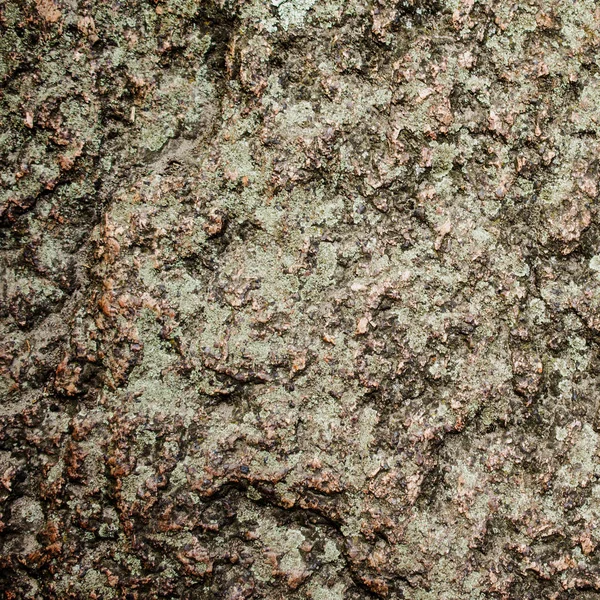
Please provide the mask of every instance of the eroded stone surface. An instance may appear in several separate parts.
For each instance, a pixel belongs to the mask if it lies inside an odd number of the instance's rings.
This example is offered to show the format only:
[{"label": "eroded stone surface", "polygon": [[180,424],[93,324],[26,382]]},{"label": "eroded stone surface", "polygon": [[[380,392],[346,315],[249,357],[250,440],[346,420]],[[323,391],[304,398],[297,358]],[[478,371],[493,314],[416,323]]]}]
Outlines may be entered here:
[{"label": "eroded stone surface", "polygon": [[131,2],[9,1],[0,6],[1,216],[0,391],[0,586],[8,598],[269,598],[358,599],[595,598],[600,592],[598,558],[600,512],[598,392],[600,312],[598,226],[598,64],[600,12],[592,1],[545,2],[265,0]]}]

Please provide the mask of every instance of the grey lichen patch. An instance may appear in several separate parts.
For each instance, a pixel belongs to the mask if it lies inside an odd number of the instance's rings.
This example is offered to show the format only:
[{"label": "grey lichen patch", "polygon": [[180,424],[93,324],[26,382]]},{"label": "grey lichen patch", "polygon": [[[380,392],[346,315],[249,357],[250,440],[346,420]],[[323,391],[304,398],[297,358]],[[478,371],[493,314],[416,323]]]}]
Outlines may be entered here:
[{"label": "grey lichen patch", "polygon": [[291,27],[301,27],[304,23],[307,13],[313,6],[316,2],[316,0],[271,0],[272,4],[277,7],[279,17],[281,26],[284,30],[288,30]]},{"label": "grey lichen patch", "polygon": [[567,463],[557,472],[557,484],[563,486],[575,487],[588,485],[591,476],[595,474],[596,468],[595,458],[598,442],[598,435],[589,424],[586,423],[581,426],[581,431],[576,433],[575,442],[568,455]]}]

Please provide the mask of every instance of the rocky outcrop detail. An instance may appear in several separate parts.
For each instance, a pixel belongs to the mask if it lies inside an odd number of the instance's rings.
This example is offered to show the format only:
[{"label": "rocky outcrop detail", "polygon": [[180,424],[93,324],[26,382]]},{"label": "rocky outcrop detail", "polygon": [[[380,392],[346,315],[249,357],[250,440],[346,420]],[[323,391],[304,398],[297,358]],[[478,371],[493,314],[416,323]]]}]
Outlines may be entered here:
[{"label": "rocky outcrop detail", "polygon": [[292,0],[108,1],[27,0],[0,5],[0,273],[0,588],[8,599],[119,598],[412,599],[591,599],[600,594],[598,562],[600,495],[598,446],[600,294],[599,284],[597,51],[600,39],[600,12],[592,2]]}]

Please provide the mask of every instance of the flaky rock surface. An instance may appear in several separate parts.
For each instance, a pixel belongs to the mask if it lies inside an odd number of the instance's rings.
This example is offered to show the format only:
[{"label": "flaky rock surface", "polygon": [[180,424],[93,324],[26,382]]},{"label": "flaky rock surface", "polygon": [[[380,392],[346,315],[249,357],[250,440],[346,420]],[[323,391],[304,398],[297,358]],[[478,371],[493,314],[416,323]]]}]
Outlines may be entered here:
[{"label": "flaky rock surface", "polygon": [[158,0],[3,0],[0,7],[0,588],[8,599],[243,599],[590,599],[600,597],[600,244],[598,204],[600,89],[600,10],[592,0]]}]

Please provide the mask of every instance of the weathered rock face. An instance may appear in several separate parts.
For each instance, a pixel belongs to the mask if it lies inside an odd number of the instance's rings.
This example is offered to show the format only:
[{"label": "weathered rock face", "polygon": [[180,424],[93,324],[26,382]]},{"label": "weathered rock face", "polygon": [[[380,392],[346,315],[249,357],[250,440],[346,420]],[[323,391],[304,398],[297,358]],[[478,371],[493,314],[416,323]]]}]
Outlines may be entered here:
[{"label": "weathered rock face", "polygon": [[94,598],[285,599],[586,599],[600,595],[600,473],[599,442],[600,233],[598,207],[600,9],[591,1],[261,0],[7,0],[0,5],[0,268],[0,588],[8,599]]}]

